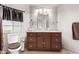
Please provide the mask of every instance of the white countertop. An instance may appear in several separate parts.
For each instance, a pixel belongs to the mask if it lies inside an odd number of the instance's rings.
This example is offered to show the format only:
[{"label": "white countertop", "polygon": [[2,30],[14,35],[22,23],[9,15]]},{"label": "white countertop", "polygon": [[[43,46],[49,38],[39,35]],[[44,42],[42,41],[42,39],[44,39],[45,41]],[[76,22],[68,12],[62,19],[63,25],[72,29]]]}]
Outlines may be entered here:
[{"label": "white countertop", "polygon": [[62,32],[60,31],[26,31],[29,32]]}]

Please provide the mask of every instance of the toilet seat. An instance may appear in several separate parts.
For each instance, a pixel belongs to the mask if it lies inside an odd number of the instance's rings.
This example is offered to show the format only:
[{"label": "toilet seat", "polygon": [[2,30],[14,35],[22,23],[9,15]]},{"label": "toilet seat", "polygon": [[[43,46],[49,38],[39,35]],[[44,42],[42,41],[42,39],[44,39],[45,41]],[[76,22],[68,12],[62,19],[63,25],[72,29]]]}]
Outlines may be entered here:
[{"label": "toilet seat", "polygon": [[8,48],[11,49],[16,49],[20,47],[20,43],[17,42],[15,43],[8,44]]},{"label": "toilet seat", "polygon": [[19,52],[21,48],[21,47],[20,43],[16,42],[18,43],[14,43],[8,44],[8,51],[12,54],[19,54]]},{"label": "toilet seat", "polygon": [[12,54],[19,54],[19,52],[21,48],[20,39],[18,34],[16,33],[11,33],[13,34],[8,34],[8,51]]}]

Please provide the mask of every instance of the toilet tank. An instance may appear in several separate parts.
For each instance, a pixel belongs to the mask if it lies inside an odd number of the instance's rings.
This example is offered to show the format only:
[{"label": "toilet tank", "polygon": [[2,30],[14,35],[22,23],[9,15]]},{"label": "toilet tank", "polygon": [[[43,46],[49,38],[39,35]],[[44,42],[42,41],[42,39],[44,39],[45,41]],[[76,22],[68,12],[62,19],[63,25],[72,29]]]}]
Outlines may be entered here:
[{"label": "toilet tank", "polygon": [[8,34],[8,44],[13,43],[19,42],[20,38],[19,40],[19,35],[17,34]]}]

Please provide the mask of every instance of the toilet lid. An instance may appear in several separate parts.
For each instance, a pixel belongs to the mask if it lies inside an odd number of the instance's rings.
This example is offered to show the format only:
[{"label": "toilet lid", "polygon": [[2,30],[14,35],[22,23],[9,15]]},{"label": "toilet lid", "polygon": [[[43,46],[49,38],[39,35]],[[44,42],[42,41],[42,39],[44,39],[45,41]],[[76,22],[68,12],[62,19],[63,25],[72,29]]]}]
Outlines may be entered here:
[{"label": "toilet lid", "polygon": [[15,49],[19,47],[20,47],[20,43],[17,42],[15,43],[8,44],[8,48],[11,49]]}]

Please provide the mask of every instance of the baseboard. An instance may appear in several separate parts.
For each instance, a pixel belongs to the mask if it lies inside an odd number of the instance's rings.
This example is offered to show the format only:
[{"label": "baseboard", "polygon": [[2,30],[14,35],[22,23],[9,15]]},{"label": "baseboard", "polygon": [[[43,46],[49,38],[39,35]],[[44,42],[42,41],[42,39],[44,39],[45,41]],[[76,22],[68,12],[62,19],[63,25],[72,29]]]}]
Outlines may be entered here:
[{"label": "baseboard", "polygon": [[6,51],[2,51],[4,50],[0,51],[0,54],[6,54]]},{"label": "baseboard", "polygon": [[69,53],[75,54],[79,54],[79,53],[76,53],[75,51],[65,48],[64,49],[66,50],[71,52]]}]

